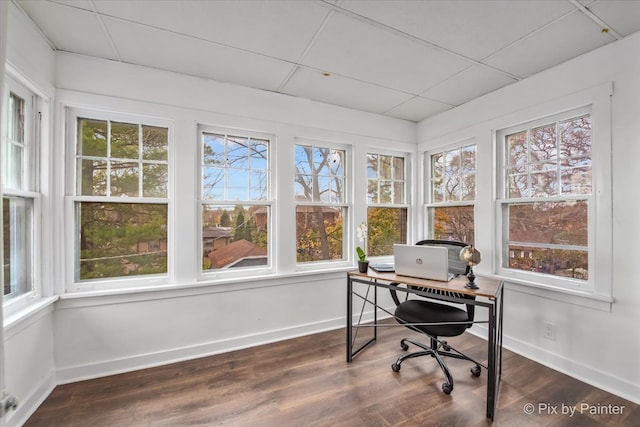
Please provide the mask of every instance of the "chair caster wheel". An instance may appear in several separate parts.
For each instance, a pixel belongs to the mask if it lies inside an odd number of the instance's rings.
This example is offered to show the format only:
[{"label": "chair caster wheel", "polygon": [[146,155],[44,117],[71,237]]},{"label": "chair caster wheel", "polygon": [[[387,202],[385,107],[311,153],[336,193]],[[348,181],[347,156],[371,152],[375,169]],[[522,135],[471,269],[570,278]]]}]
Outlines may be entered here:
[{"label": "chair caster wheel", "polygon": [[453,385],[448,383],[443,383],[442,386],[442,390],[445,394],[449,395],[452,391],[453,389]]},{"label": "chair caster wheel", "polygon": [[471,372],[474,377],[479,377],[481,374],[481,369],[479,365],[474,366],[476,367],[471,368]]},{"label": "chair caster wheel", "polygon": [[395,372],[399,372],[401,367],[401,365],[397,363],[393,363],[391,366],[392,370]]},{"label": "chair caster wheel", "polygon": [[407,351],[409,347],[406,343],[402,342],[401,342],[400,346],[403,351]]},{"label": "chair caster wheel", "polygon": [[450,351],[451,349],[451,347],[445,342],[443,342],[442,348],[446,351]]}]

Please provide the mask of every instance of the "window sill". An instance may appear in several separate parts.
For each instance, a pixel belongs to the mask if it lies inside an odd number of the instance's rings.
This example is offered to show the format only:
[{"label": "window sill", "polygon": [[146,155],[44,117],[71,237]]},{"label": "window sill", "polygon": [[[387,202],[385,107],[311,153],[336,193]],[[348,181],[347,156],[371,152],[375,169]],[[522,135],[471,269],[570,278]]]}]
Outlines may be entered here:
[{"label": "window sill", "polygon": [[501,280],[505,283],[505,289],[549,299],[607,312],[611,312],[611,306],[615,299],[611,296],[598,294],[593,292],[583,291],[564,288],[526,280],[518,279],[511,277],[492,274],[481,274],[481,275]]},{"label": "window sill", "polygon": [[59,299],[58,296],[36,299],[21,309],[16,311],[11,314],[4,317],[4,327],[5,339],[16,333],[23,328],[29,325],[36,320],[48,310]]},{"label": "window sill", "polygon": [[164,299],[169,298],[199,295],[212,293],[240,291],[271,286],[281,286],[299,283],[318,282],[318,277],[322,276],[323,283],[329,279],[345,279],[345,272],[354,270],[354,266],[346,268],[337,268],[330,270],[299,271],[291,273],[209,280],[205,278],[201,281],[182,284],[171,284],[102,290],[82,291],[73,292],[60,295],[57,309],[61,309],[84,306],[102,305],[126,302]]}]

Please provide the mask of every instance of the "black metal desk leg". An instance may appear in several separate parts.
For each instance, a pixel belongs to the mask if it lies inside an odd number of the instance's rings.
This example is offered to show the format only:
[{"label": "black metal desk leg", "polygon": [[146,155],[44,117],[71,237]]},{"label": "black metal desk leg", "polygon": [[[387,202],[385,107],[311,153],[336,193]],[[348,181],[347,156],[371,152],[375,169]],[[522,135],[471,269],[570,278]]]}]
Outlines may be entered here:
[{"label": "black metal desk leg", "polygon": [[347,274],[347,299],[346,322],[346,360],[348,363],[352,362],[353,353],[352,352],[352,313],[353,293],[352,295],[353,287],[353,283],[350,276]]},{"label": "black metal desk leg", "polygon": [[497,354],[496,349],[496,303],[494,302],[489,308],[488,353],[488,369],[487,392],[487,417],[493,421],[494,417],[496,402],[496,391],[497,383],[496,358]]}]

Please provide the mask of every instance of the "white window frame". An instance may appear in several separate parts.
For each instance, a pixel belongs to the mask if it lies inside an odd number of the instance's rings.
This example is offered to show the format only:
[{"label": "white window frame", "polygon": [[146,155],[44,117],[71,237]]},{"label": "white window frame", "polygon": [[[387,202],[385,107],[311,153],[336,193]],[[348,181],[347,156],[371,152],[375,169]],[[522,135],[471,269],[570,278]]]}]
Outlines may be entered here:
[{"label": "white window frame", "polygon": [[[548,117],[585,107],[591,107],[592,131],[592,192],[594,200],[589,212],[590,218],[589,235],[590,265],[589,284],[578,289],[568,282],[548,280],[548,276],[531,274],[514,274],[502,270],[502,216],[500,212],[502,201],[498,199],[498,193],[494,197],[494,237],[493,270],[496,276],[505,280],[509,285],[522,292],[606,311],[611,310],[612,296],[612,212],[611,119],[611,97],[614,88],[610,81],[599,86],[559,98],[512,114],[503,118],[496,123],[494,129],[509,129],[515,125],[527,123],[542,117]],[[499,166],[498,140],[498,131],[493,131],[493,138],[495,169],[495,190],[499,190],[504,183],[498,179],[502,172]]]},{"label": "white window frame", "polygon": [[[297,220],[297,210],[299,206],[337,207],[342,209],[343,254],[341,260],[324,260],[301,262],[297,262],[297,254],[293,254],[296,271],[324,271],[342,268],[352,268],[355,258],[355,246],[352,239],[356,232],[356,227],[353,223],[353,173],[354,167],[352,145],[345,144],[323,140],[301,137],[294,137],[293,151],[298,146],[310,146],[320,148],[325,148],[343,151],[345,155],[343,169],[344,167],[344,199],[342,203],[336,203],[305,201],[300,202],[294,199],[293,206],[294,221]],[[297,242],[297,233],[294,225],[293,236],[294,242]],[[291,188],[295,198],[295,178]],[[298,173],[294,164],[293,171],[294,175]],[[293,244],[296,251],[298,244]],[[293,159],[295,163],[295,154]]]},{"label": "white window frame", "polygon": [[[65,186],[66,190],[65,203],[65,251],[67,255],[66,266],[66,292],[84,292],[118,290],[133,288],[147,288],[157,286],[166,285],[173,276],[172,251],[170,250],[173,240],[172,197],[173,189],[172,176],[174,128],[172,121],[167,119],[133,114],[115,112],[97,109],[67,106],[65,115],[66,165]],[[76,162],[77,126],[79,118],[84,118],[168,128],[168,175],[167,198],[91,196],[77,194],[77,167]],[[78,281],[75,276],[80,249],[76,245],[79,228],[76,205],[83,202],[120,203],[149,204],[167,204],[167,272],[162,274],[154,274],[135,276],[124,276]]]},{"label": "white window frame", "polygon": [[[410,154],[405,152],[400,152],[377,149],[369,149],[366,153],[367,158],[366,163],[366,170],[368,175],[368,155],[389,156],[395,158],[402,158],[404,163],[403,166],[403,177],[401,181],[404,183],[401,203],[396,203],[392,202],[386,203],[371,203],[367,193],[366,204],[366,216],[368,224],[368,212],[369,208],[378,208],[405,209],[407,217],[407,228],[405,238],[405,242],[410,244],[410,233],[412,217],[412,210],[409,202],[410,198]],[[369,177],[365,174],[365,184],[368,188]],[[392,256],[393,253],[385,255],[379,257]],[[367,246],[371,240],[367,236]],[[366,248],[368,258],[369,256],[369,249]],[[392,179],[391,182],[395,182],[398,180]],[[367,231],[371,231],[370,225]],[[378,186],[380,181],[378,178]]]},{"label": "white window frame", "polygon": [[[474,243],[475,241],[475,231],[477,224],[476,205],[478,193],[478,146],[475,139],[467,139],[457,143],[451,144],[441,149],[425,151],[423,161],[425,173],[424,199],[426,202],[424,206],[425,217],[427,218],[428,230],[427,234],[429,239],[434,239],[434,209],[439,208],[459,207],[470,206],[473,208],[474,216]],[[451,151],[458,150],[462,150],[467,147],[471,147],[475,147],[475,151],[476,157],[475,161],[476,167],[474,174],[476,188],[473,200],[455,200],[433,201],[433,173],[432,156],[439,154],[444,154]]]},{"label": "white window frame", "polygon": [[[41,240],[36,236],[41,236],[42,218],[39,165],[41,136],[41,110],[43,106],[43,97],[17,77],[7,74],[4,82],[6,97],[1,101],[6,104],[3,110],[5,117],[1,117],[4,122],[2,140],[3,162],[6,158],[6,144],[8,144],[7,123],[9,111],[8,104],[10,93],[14,93],[25,101],[24,147],[23,158],[22,185],[18,188],[11,188],[3,184],[2,197],[21,199],[31,203],[31,208],[26,221],[30,222],[27,247],[29,259],[25,261],[30,265],[27,289],[22,293],[11,296],[3,296],[4,316],[10,315],[24,308],[34,300],[42,296],[41,271]],[[11,238],[5,235],[4,239]],[[9,218],[3,218],[4,222]]]},{"label": "white window frame", "polygon": [[[211,270],[207,271],[203,270],[200,261],[197,265],[198,272],[197,276],[199,281],[208,281],[273,275],[275,271],[277,251],[275,249],[276,245],[275,210],[275,166],[275,135],[268,133],[209,125],[199,124],[197,128],[198,142],[198,173],[197,178],[198,192],[197,231],[196,235],[198,244],[197,252],[199,261],[202,257],[203,231],[202,214],[205,204],[234,206],[238,205],[246,205],[263,206],[269,208],[268,223],[268,237],[267,252],[268,262],[266,266],[260,266]],[[268,154],[267,200],[203,200],[202,195],[203,188],[202,169],[204,155],[202,138],[204,133],[224,134],[269,141]]]}]

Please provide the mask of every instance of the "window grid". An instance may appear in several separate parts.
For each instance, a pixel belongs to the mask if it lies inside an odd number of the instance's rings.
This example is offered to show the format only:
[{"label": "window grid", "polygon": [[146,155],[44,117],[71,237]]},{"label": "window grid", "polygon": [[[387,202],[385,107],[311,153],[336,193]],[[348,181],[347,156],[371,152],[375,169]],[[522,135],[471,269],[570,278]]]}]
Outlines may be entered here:
[{"label": "window grid", "polygon": [[347,191],[346,150],[328,145],[299,143],[294,147],[295,171],[294,183],[294,196],[296,204],[296,251],[298,264],[322,261],[336,262],[346,260],[346,253],[345,249],[348,212]]},{"label": "window grid", "polygon": [[75,194],[73,198],[75,239],[74,282],[82,286],[89,281],[113,279],[115,284],[104,285],[108,287],[119,285],[117,279],[134,277],[142,281],[147,277],[166,276],[168,269],[168,210],[169,148],[169,127],[150,125],[131,117],[127,120],[115,120],[107,114],[80,113],[71,116],[75,124],[75,151],[73,160],[76,164]]},{"label": "window grid", "polygon": [[365,250],[368,256],[376,256],[393,255],[393,244],[406,244],[408,233],[408,207],[406,203],[406,158],[402,156],[369,152],[367,156],[367,238]]},{"label": "window grid", "polygon": [[429,162],[429,203],[427,203],[427,210],[429,225],[429,237],[434,239],[449,240],[455,240],[474,245],[475,239],[475,215],[476,183],[476,154],[477,148],[475,144],[466,144],[442,152],[432,153],[428,156]]},{"label": "window grid", "polygon": [[270,156],[271,138],[266,136],[244,135],[240,132],[221,132],[203,127],[201,133],[201,202],[202,272],[234,272],[253,268],[262,269],[270,267],[270,233],[271,213]]},{"label": "window grid", "polygon": [[35,179],[37,175],[35,170],[37,135],[35,125],[37,116],[36,107],[36,95],[12,78],[7,78],[7,98],[3,101],[7,107],[6,114],[3,118],[5,132],[2,136],[3,164],[3,186],[2,193],[4,250],[3,267],[5,281],[3,290],[4,300],[9,303],[20,300],[24,297],[37,291],[35,265],[37,252],[34,237],[38,226],[36,222],[40,195],[37,191]]},{"label": "window grid", "polygon": [[581,286],[589,280],[590,249],[589,245],[590,213],[592,189],[591,172],[591,115],[570,112],[547,120],[542,124],[535,123],[501,133],[504,154],[502,163],[503,181],[502,192],[506,198],[501,200],[503,245],[502,269],[547,275],[558,280],[572,281],[574,285]]}]

